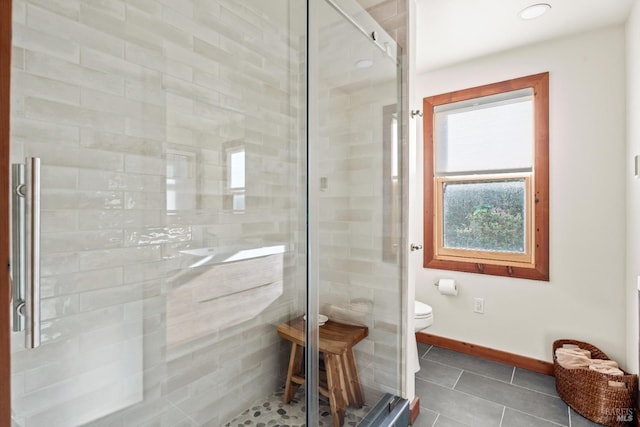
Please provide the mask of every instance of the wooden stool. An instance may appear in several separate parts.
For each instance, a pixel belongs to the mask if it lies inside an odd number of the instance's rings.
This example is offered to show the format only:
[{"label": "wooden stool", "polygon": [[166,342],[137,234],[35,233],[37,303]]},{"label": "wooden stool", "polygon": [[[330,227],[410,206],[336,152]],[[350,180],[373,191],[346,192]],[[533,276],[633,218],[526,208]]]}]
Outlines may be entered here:
[{"label": "wooden stool", "polygon": [[[322,380],[318,392],[329,399],[333,424],[334,427],[339,427],[343,425],[346,409],[349,404],[359,408],[364,405],[364,396],[358,373],[353,347],[368,335],[368,328],[363,326],[355,326],[329,321],[319,328],[319,350],[324,360],[326,375],[326,387]],[[300,385],[305,384],[303,352],[305,344],[305,320],[301,317],[280,325],[277,329],[279,336],[291,342],[291,351],[283,400],[286,404],[292,399]]]}]

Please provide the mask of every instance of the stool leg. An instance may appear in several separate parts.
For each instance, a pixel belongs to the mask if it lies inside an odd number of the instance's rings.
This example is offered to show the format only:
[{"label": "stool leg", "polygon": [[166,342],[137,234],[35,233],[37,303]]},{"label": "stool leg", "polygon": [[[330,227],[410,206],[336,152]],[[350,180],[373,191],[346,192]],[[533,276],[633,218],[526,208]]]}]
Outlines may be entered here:
[{"label": "stool leg", "polygon": [[343,364],[345,372],[345,379],[348,398],[348,402],[358,408],[361,408],[364,404],[364,395],[358,372],[353,348],[351,347],[341,356],[343,359]]},{"label": "stool leg", "polygon": [[289,403],[297,391],[300,385],[292,381],[292,377],[295,375],[299,375],[302,371],[303,347],[292,342],[290,357],[285,388],[283,399],[283,403]]},{"label": "stool leg", "polygon": [[347,404],[344,400],[343,396],[343,392],[340,386],[341,381],[340,376],[340,363],[339,356],[332,354],[326,353],[324,354],[327,377],[327,383],[329,394],[329,399],[332,418],[333,423],[333,427],[342,427],[346,411]]},{"label": "stool leg", "polygon": [[350,404],[350,400],[348,388],[349,384],[347,380],[347,367],[345,364],[345,353],[334,356],[337,363],[336,363],[340,382],[339,383],[341,394],[346,407]]}]

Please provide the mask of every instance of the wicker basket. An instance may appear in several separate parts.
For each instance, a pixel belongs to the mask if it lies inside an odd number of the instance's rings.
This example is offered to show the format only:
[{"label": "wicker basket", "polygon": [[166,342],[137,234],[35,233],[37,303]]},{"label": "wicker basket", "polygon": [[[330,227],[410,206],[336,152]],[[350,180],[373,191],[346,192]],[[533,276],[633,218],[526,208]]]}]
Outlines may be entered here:
[{"label": "wicker basket", "polygon": [[[635,410],[637,398],[638,376],[626,373],[621,376],[608,375],[584,368],[567,369],[560,366],[555,355],[556,349],[561,347],[565,344],[572,344],[591,352],[591,358],[609,360],[608,356],[595,346],[579,341],[564,339],[553,342],[553,353],[556,388],[559,395],[569,406],[584,417],[597,423],[613,427],[629,426],[635,417]],[[626,387],[613,387],[609,385],[609,381],[624,383]]]}]

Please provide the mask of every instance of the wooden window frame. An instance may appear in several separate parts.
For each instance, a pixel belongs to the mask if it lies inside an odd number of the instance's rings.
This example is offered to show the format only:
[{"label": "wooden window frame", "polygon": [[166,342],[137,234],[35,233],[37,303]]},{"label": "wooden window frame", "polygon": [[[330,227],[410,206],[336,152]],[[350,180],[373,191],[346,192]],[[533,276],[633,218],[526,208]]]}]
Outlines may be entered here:
[{"label": "wooden window frame", "polygon": [[[424,159],[424,236],[425,248],[423,267],[428,268],[467,272],[545,281],[549,281],[549,73],[542,73],[429,97],[423,99]],[[442,105],[527,88],[533,89],[534,109],[534,145],[533,168],[530,175],[531,183],[531,205],[527,208],[531,221],[526,232],[531,253],[529,260],[515,259],[509,255],[500,258],[495,253],[467,251],[465,256],[454,256],[448,251],[442,252],[437,240],[442,236],[440,208],[441,199],[436,200],[441,194],[442,183],[449,178],[436,177],[435,171],[434,120],[434,108]],[[488,174],[464,177],[469,180],[474,179],[478,182],[495,180],[496,176]],[[452,181],[460,181],[463,177],[457,176]]]}]

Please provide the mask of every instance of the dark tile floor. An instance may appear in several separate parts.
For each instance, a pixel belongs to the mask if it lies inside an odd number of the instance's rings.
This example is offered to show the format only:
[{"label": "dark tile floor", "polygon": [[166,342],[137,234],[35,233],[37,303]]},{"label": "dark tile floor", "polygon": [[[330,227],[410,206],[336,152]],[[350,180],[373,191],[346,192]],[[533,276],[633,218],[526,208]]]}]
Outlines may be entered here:
[{"label": "dark tile floor", "polygon": [[550,427],[554,426],[579,427],[600,426],[581,416],[569,408],[557,395],[553,377],[451,351],[437,347],[418,343],[420,357],[421,369],[416,375],[416,395],[420,397],[420,414],[413,427]]}]

